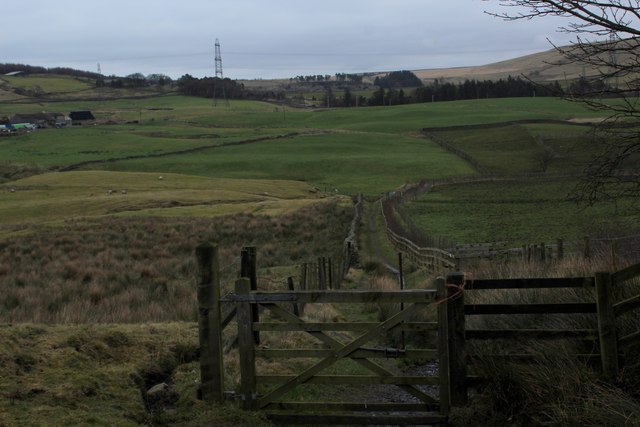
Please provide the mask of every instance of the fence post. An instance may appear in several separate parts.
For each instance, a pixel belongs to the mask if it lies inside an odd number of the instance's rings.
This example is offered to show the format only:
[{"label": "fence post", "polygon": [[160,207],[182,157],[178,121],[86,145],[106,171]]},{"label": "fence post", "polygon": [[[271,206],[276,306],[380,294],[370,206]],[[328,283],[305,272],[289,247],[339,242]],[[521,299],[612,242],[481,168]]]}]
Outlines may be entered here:
[{"label": "fence post", "polygon": [[588,236],[587,236],[585,237],[584,238],[584,258],[586,259],[590,258],[590,240]]},{"label": "fence post", "polygon": [[[288,277],[287,281],[288,285],[288,290],[292,292],[295,291],[294,282],[292,277]],[[292,308],[294,315],[299,317],[300,316],[300,312],[299,308],[298,303],[294,302],[293,304],[292,302]]]},{"label": "fence post", "polygon": [[[403,264],[403,256],[402,252],[398,252],[398,261],[399,283],[399,287],[401,291],[404,290]],[[400,334],[400,348],[405,349],[405,332],[403,329]],[[400,310],[404,312],[404,302],[400,302]]]},{"label": "fence post", "polygon": [[443,415],[448,416],[450,407],[450,381],[449,376],[450,372],[449,353],[449,343],[447,307],[448,303],[446,288],[446,280],[442,277],[437,277],[436,286],[437,291],[436,295],[438,322],[438,365],[439,391],[440,411]]},{"label": "fence post", "polygon": [[[241,266],[240,277],[248,278],[250,282],[250,290],[255,291],[257,290],[257,260],[256,247],[243,247],[241,251]],[[256,322],[259,321],[259,308],[257,304],[251,307],[252,311],[252,315]],[[259,331],[255,331],[254,334],[255,343],[260,345],[260,335]]]},{"label": "fence post", "polygon": [[450,383],[451,405],[456,406],[462,406],[466,404],[468,399],[467,394],[467,373],[465,343],[464,282],[464,273],[458,272],[447,275],[446,286],[447,313],[449,346]]},{"label": "fence post", "polygon": [[613,307],[613,294],[611,273],[606,272],[596,273],[597,312],[600,349],[603,374],[607,381],[614,382],[618,375],[618,359],[615,314]]},{"label": "fence post", "polygon": [[308,286],[307,285],[307,263],[303,263],[301,266],[300,281],[300,289],[303,290],[307,290]]},{"label": "fence post", "polygon": [[206,402],[222,402],[224,398],[224,378],[220,294],[220,284],[218,248],[210,243],[204,243],[196,247],[196,254],[199,272],[199,281],[197,290],[199,335],[200,352],[201,390],[202,399]]},{"label": "fence post", "polygon": [[557,258],[560,260],[562,260],[564,256],[564,250],[563,243],[563,239],[558,239],[557,242]]},{"label": "fence post", "polygon": [[322,257],[318,257],[318,285],[317,289],[320,290],[326,290],[325,282],[324,269],[324,258]]},{"label": "fence post", "polygon": [[[241,377],[240,386],[240,393],[242,401],[241,405],[243,409],[250,410],[255,408],[254,402],[256,395],[255,349],[255,343],[253,333],[253,323],[255,320],[253,317],[252,303],[245,301],[238,301],[237,306],[238,339]],[[235,291],[237,296],[246,296],[250,294],[250,280],[247,278],[239,278],[235,284]]]}]

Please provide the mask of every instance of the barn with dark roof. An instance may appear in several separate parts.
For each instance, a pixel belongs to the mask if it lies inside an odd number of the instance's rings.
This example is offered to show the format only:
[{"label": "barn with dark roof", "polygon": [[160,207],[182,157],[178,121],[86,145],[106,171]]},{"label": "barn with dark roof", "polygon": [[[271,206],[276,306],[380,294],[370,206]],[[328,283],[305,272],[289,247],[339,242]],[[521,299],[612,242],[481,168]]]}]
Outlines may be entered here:
[{"label": "barn with dark roof", "polygon": [[83,122],[91,121],[95,120],[95,118],[91,112],[92,111],[87,110],[83,110],[81,111],[76,111],[70,112],[69,116],[74,124],[80,124]]}]

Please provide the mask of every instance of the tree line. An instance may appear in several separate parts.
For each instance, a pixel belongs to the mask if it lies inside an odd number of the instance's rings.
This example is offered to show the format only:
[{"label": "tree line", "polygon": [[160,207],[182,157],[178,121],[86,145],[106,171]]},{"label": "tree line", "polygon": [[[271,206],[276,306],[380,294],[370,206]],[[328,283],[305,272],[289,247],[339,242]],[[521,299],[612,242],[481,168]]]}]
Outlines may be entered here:
[{"label": "tree line", "polygon": [[65,67],[60,67],[48,68],[40,66],[35,66],[22,64],[2,63],[0,65],[0,75],[4,75],[13,72],[20,71],[29,74],[45,74],[66,75],[76,77],[97,79],[102,76],[96,72],[83,71]]}]

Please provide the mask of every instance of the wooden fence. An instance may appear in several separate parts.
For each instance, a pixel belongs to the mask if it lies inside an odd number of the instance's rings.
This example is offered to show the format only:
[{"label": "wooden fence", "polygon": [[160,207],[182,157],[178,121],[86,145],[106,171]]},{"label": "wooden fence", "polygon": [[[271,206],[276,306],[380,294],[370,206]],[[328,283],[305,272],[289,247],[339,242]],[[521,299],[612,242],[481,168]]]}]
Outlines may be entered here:
[{"label": "wooden fence", "polygon": [[[625,356],[625,351],[640,344],[640,330],[625,330],[619,319],[640,307],[640,293],[619,301],[615,296],[626,293],[624,288],[640,290],[640,286],[632,287],[628,282],[640,275],[640,264],[614,273],[598,273],[593,277],[582,277],[539,279],[470,280],[461,273],[455,273],[438,279],[438,288],[445,288],[448,314],[446,329],[449,340],[450,355],[449,366],[451,405],[464,405],[468,400],[468,387],[482,379],[468,373],[469,362],[477,355],[467,351],[467,342],[479,340],[502,340],[524,342],[528,340],[546,340],[569,339],[592,343],[592,347],[598,350],[593,354],[575,354],[576,357],[599,360],[603,375],[606,380],[614,382],[620,373],[620,362]],[[469,329],[467,320],[472,316],[519,315],[524,314],[544,315],[549,318],[558,315],[572,316],[577,315],[593,317],[590,327],[582,329],[573,328],[553,329]],[[570,288],[591,290],[591,299],[568,303],[484,304],[464,302],[474,293],[490,290],[514,291],[546,289],[552,297]],[[483,357],[498,356],[510,360],[531,360],[532,354],[511,354],[489,355]]]},{"label": "wooden fence", "polygon": [[383,204],[382,209],[382,214],[385,224],[386,235],[396,250],[405,254],[416,265],[431,272],[438,274],[443,274],[456,268],[456,263],[455,256],[449,252],[435,247],[421,247],[417,245],[409,239],[398,234],[389,225],[391,221],[389,217],[389,212],[385,213],[385,209]]}]

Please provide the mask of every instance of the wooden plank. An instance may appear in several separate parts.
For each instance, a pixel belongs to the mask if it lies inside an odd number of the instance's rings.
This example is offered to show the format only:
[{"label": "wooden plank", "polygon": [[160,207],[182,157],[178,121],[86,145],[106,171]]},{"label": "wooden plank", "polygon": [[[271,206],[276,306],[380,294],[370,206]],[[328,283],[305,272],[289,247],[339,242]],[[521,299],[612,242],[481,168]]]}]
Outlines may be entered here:
[{"label": "wooden plank", "polygon": [[387,403],[376,403],[344,402],[278,402],[266,406],[264,410],[309,411],[317,412],[350,411],[375,411],[398,412],[405,412],[410,411],[414,412],[437,409],[439,405],[427,405],[423,403],[401,403],[397,402]]},{"label": "wooden plank", "polygon": [[[530,362],[539,362],[542,356],[531,354],[473,354],[467,356],[467,360],[471,362],[479,360],[488,359],[503,360],[513,362],[519,362],[523,363]],[[596,360],[599,362],[600,358],[600,354],[575,354],[570,356],[586,361]]]},{"label": "wooden plank", "polygon": [[304,383],[324,369],[332,365],[340,359],[346,357],[356,350],[363,344],[385,333],[388,329],[412,316],[420,304],[413,304],[403,311],[399,312],[380,324],[349,343],[336,349],[333,356],[324,359],[310,367],[296,377],[285,383],[261,398],[259,402],[259,407],[265,406],[294,388],[299,384]]},{"label": "wooden plank", "polygon": [[[295,323],[303,323],[302,320],[276,304],[265,305],[274,315],[284,320]],[[353,358],[354,361],[377,375],[385,375],[390,376],[394,374],[385,368],[367,359]],[[308,333],[333,349],[341,348],[344,344],[323,332],[317,331],[309,331]],[[401,385],[400,388],[423,402],[430,403],[436,402],[433,398],[414,386],[408,385]],[[428,308],[424,304],[420,304],[422,309]],[[355,351],[361,350],[361,347]]]},{"label": "wooden plank", "polygon": [[567,314],[582,313],[597,313],[597,307],[595,303],[568,303],[564,304],[465,304],[465,314],[470,315],[516,314],[542,314],[563,313]]},{"label": "wooden plank", "polygon": [[467,339],[562,339],[571,338],[589,340],[596,340],[599,332],[595,329],[581,329],[569,330],[547,329],[496,329],[494,330],[466,330],[465,335]]},{"label": "wooden plank", "polygon": [[[369,349],[361,348],[352,353],[349,357],[353,359],[372,358],[381,358],[388,359],[395,358],[418,359],[434,359],[438,357],[438,351],[434,349],[377,349],[373,348]],[[326,357],[332,354],[334,350],[328,349],[256,349],[255,354],[260,357],[269,358],[311,358]]]},{"label": "wooden plank", "polygon": [[619,271],[612,274],[612,283],[618,284],[636,277],[640,275],[640,263],[635,265],[631,266]]},{"label": "wooden plank", "polygon": [[614,305],[613,308],[616,316],[619,316],[625,313],[634,309],[640,308],[640,294],[620,302]]},{"label": "wooden plank", "polygon": [[221,328],[223,329],[235,318],[236,314],[236,307],[233,307],[227,314],[221,322]]},{"label": "wooden plank", "polygon": [[[356,385],[371,385],[375,384],[390,385],[438,385],[439,381],[438,377],[419,376],[389,376],[367,375],[314,375],[304,382],[304,384],[333,384]],[[279,384],[295,380],[299,377],[295,375],[259,375],[255,377],[260,384]]]},{"label": "wooden plank", "polygon": [[220,403],[224,401],[224,377],[223,354],[220,297],[220,281],[218,247],[209,243],[199,245],[196,249],[196,254],[199,270],[199,281],[197,289],[200,356],[201,389],[202,399],[206,402],[216,402]]},{"label": "wooden plank", "polygon": [[604,272],[596,274],[596,289],[598,313],[598,330],[603,374],[604,378],[611,382],[616,381],[619,372],[617,342],[617,332],[615,318],[615,313],[613,307],[613,294],[611,274]]},{"label": "wooden plank", "polygon": [[221,301],[230,302],[237,302],[242,301],[254,303],[289,302],[318,303],[359,303],[380,302],[385,303],[408,302],[429,302],[435,299],[435,290],[376,291],[340,290],[334,290],[332,291],[298,291],[292,292],[270,291],[262,291],[252,292],[248,295],[230,294],[224,297]]},{"label": "wooden plank", "polygon": [[392,412],[388,413],[370,412],[335,412],[327,413],[325,412],[293,413],[289,411],[267,411],[266,414],[269,419],[277,424],[308,424],[311,419],[314,425],[330,424],[347,425],[422,425],[447,424],[447,417],[436,413],[428,412],[418,413],[404,412],[396,413]]},{"label": "wooden plank", "polygon": [[498,289],[528,289],[551,288],[589,288],[595,286],[595,281],[593,277],[574,277],[572,278],[545,278],[501,279],[497,280],[493,279],[485,279],[467,280],[465,283],[465,290],[471,290]]},{"label": "wooden plank", "polygon": [[[323,323],[312,322],[302,323],[276,322],[262,322],[253,324],[253,331],[357,331],[361,331],[369,329],[379,324],[379,322],[357,322],[343,323],[339,322]],[[437,331],[437,322],[408,322],[396,326],[393,330],[424,331]]]},{"label": "wooden plank", "polygon": [[[242,398],[242,408],[248,410],[255,409],[256,383],[255,358],[255,341],[252,328],[253,316],[251,305],[245,302],[237,302],[237,309],[238,339],[239,348],[240,368],[241,377],[240,384],[240,394]],[[237,294],[250,293],[250,280],[247,278],[241,278],[236,281],[235,290]]]}]

